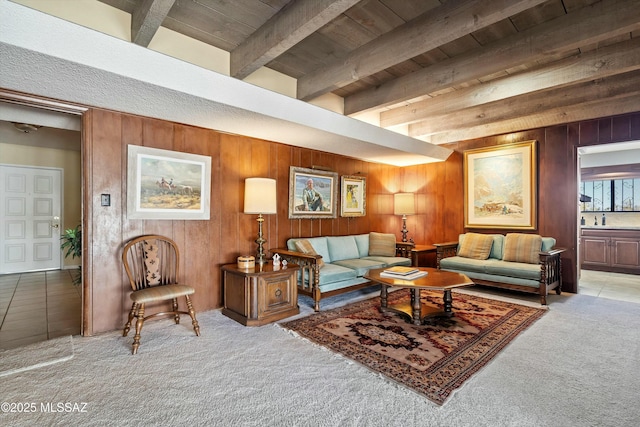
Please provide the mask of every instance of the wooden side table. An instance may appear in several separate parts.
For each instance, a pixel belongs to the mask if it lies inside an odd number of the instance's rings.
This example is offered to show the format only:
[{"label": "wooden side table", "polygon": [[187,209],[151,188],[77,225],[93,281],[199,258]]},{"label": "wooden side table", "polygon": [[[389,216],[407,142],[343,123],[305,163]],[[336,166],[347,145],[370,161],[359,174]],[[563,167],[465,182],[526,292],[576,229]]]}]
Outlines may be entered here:
[{"label": "wooden side table", "polygon": [[297,302],[297,274],[300,267],[294,264],[288,264],[286,268],[274,269],[272,261],[252,269],[239,269],[235,263],[222,266],[224,293],[224,306],[222,313],[246,326],[259,326],[298,314],[299,310]]},{"label": "wooden side table", "polygon": [[432,245],[415,245],[411,250],[412,266],[419,267],[429,267],[436,268],[436,247]]}]

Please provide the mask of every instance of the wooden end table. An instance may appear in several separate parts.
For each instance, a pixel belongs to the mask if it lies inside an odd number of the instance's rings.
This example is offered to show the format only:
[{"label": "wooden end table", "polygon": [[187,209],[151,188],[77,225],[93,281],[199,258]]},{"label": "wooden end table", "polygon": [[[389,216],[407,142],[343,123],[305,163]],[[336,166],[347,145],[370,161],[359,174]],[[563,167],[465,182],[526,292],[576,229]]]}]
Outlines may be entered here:
[{"label": "wooden end table", "polygon": [[411,250],[412,266],[416,267],[420,266],[429,267],[436,267],[436,247],[433,245],[415,245]]},{"label": "wooden end table", "polygon": [[[467,276],[463,274],[439,270],[434,268],[422,267],[418,269],[427,272],[427,275],[414,280],[406,280],[379,276],[386,269],[382,268],[369,270],[364,277],[381,285],[381,291],[380,295],[381,305],[380,310],[384,312],[392,312],[402,316],[415,325],[421,325],[427,318],[448,317],[453,317],[451,289],[465,286],[469,286],[474,284]],[[420,289],[435,290],[443,290],[444,310],[420,302]],[[407,288],[411,290],[411,303],[402,303],[388,306],[388,288],[392,287]]]},{"label": "wooden end table", "polygon": [[287,266],[274,269],[271,261],[262,265],[256,264],[255,268],[247,269],[238,268],[237,264],[230,264],[222,266],[224,293],[224,306],[222,313],[246,326],[259,326],[299,314],[299,309],[297,299],[297,275],[300,267],[295,264],[288,264]]}]

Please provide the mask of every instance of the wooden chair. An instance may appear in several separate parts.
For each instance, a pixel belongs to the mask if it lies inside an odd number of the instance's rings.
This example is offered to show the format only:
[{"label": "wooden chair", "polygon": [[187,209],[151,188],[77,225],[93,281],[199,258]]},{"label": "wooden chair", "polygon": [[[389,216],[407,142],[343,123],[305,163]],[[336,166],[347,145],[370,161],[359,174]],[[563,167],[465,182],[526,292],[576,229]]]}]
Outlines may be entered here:
[{"label": "wooden chair", "polygon": [[[140,343],[140,334],[144,323],[147,319],[158,316],[173,315],[176,325],[180,320],[180,314],[188,314],[191,318],[193,327],[196,335],[200,336],[200,329],[195,314],[190,297],[195,292],[194,287],[178,284],[179,251],[174,241],[166,237],[158,235],[144,235],[131,240],[125,245],[122,256],[123,263],[133,291],[130,296],[133,303],[122,336],[127,336],[134,318],[136,318],[135,333],[133,344],[132,354],[136,354]],[[163,311],[145,316],[145,304],[167,301],[172,300],[172,311]],[[177,298],[185,296],[188,311],[179,311]]]}]

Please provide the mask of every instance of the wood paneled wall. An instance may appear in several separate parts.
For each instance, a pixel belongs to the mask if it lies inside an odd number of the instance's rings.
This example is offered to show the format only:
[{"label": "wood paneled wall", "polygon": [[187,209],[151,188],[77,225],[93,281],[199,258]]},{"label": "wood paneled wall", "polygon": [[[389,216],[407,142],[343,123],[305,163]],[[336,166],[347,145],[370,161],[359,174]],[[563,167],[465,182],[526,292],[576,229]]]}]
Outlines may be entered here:
[{"label": "wood paneled wall", "polygon": [[[278,214],[266,216],[264,227],[268,248],[283,247],[289,237],[354,234],[375,231],[394,233],[400,239],[401,219],[393,214],[393,193],[410,191],[417,194],[417,214],[407,218],[408,233],[419,245],[454,240],[463,230],[463,209],[462,152],[467,149],[533,139],[539,140],[539,190],[539,233],[556,237],[559,245],[569,249],[563,258],[566,289],[576,291],[577,195],[576,146],[640,138],[640,114],[599,120],[459,143],[451,146],[456,152],[445,162],[402,168],[371,163],[318,151],[121,113],[92,109],[83,115],[83,161],[84,285],[83,334],[88,335],[121,328],[130,307],[129,288],[120,260],[123,243],[130,238],[147,233],[164,234],[176,240],[182,253],[181,270],[184,281],[196,287],[195,308],[200,311],[222,307],[221,265],[234,262],[239,255],[256,252],[257,216],[243,214],[244,179],[248,177],[269,177],[277,179],[278,197]],[[126,217],[127,144],[206,155],[212,157],[211,219],[207,221],[131,220]],[[309,167],[313,165],[326,167],[342,175],[362,174],[367,177],[366,217],[356,218],[314,219],[287,219],[289,166]],[[100,207],[100,196],[103,192],[111,195],[111,207]]]},{"label": "wood paneled wall", "polygon": [[[563,291],[576,293],[578,286],[578,241],[579,213],[578,196],[579,174],[577,167],[578,148],[584,146],[613,143],[640,139],[640,112],[621,116],[610,117],[527,131],[460,142],[447,145],[456,151],[457,157],[452,156],[445,164],[446,182],[450,187],[438,202],[444,204],[434,209],[444,209],[442,218],[437,211],[429,213],[437,218],[437,223],[448,230],[445,234],[453,240],[457,240],[457,232],[474,231],[504,233],[506,230],[480,230],[464,229],[464,219],[462,215],[464,207],[461,157],[465,150],[533,140],[538,140],[538,229],[532,232],[556,238],[558,246],[568,249],[563,255]],[[424,235],[418,237],[416,241],[436,242],[428,231],[424,229]],[[420,176],[424,173],[419,167],[406,168],[405,175],[416,169],[415,175]],[[451,163],[456,163],[457,168],[449,168]],[[429,212],[428,208],[419,212]],[[636,162],[630,158],[631,164]],[[451,169],[455,170],[449,175]]]},{"label": "wood paneled wall", "polygon": [[[83,115],[84,241],[83,271],[85,278],[84,289],[83,332],[87,335],[121,328],[130,307],[129,288],[120,260],[124,241],[141,234],[156,233],[169,236],[177,242],[181,251],[181,273],[184,282],[196,286],[195,309],[200,311],[222,307],[221,265],[234,262],[238,256],[256,253],[257,215],[243,214],[244,179],[248,177],[269,177],[277,179],[278,197],[278,214],[265,216],[264,231],[268,241],[267,248],[283,247],[289,237],[364,233],[370,230],[394,232],[400,237],[401,219],[392,214],[392,193],[402,189],[387,183],[400,180],[401,168],[373,164],[341,156],[256,139],[121,113],[92,109]],[[126,217],[127,148],[128,144],[206,155],[212,157],[211,219],[207,221],[161,220],[131,220]],[[291,165],[300,167],[323,166],[344,175],[361,174],[367,177],[367,216],[359,218],[288,220],[289,169]],[[100,207],[100,194],[111,194],[111,207]]]}]

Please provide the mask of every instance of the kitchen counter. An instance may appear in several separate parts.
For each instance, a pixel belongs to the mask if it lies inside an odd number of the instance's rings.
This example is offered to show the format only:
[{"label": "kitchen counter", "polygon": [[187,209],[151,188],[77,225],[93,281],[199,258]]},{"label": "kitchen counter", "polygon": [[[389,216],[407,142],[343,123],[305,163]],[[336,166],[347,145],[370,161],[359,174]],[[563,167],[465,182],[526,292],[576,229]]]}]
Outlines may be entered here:
[{"label": "kitchen counter", "polygon": [[603,226],[599,225],[584,225],[580,227],[582,228],[580,229],[593,229],[614,230],[640,230],[640,226],[611,226],[607,225]]}]

